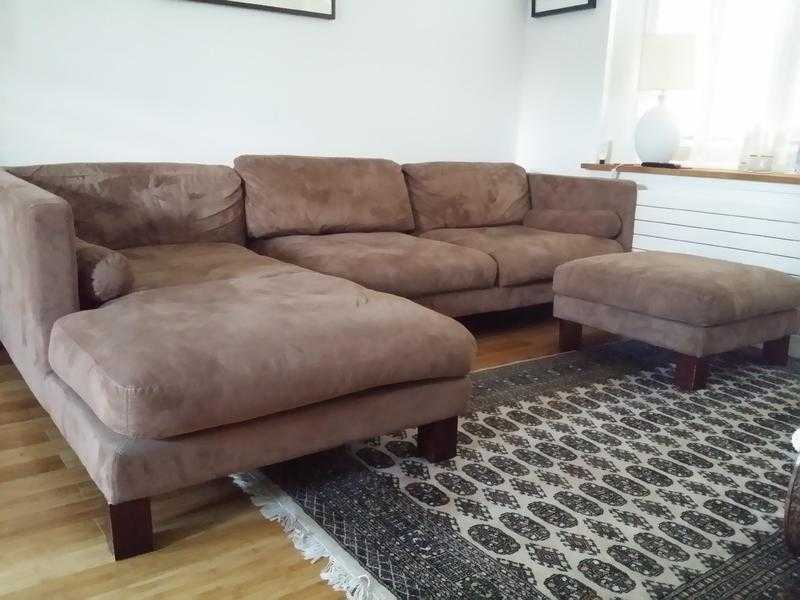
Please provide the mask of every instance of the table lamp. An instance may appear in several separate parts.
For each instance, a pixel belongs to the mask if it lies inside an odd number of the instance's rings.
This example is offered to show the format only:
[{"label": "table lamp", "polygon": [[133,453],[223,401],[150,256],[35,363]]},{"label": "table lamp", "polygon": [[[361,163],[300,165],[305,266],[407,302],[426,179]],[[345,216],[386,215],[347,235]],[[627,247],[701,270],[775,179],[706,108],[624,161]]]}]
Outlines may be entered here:
[{"label": "table lamp", "polygon": [[694,58],[695,40],[693,35],[673,34],[649,34],[644,37],[640,70],[639,91],[660,91],[657,105],[642,116],[637,126],[635,134],[635,148],[643,166],[652,166],[674,168],[680,166],[670,163],[680,147],[681,134],[676,120],[666,107],[666,93],[670,90],[686,90],[694,88],[695,63]]}]

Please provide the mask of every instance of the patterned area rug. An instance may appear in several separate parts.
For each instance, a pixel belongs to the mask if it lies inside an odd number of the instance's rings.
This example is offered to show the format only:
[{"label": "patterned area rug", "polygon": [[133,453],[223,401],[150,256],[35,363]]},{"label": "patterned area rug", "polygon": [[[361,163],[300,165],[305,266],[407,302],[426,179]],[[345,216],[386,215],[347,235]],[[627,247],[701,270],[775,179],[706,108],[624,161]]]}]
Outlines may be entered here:
[{"label": "patterned area rug", "polygon": [[417,457],[413,431],[402,432],[298,460],[266,471],[273,484],[260,473],[237,476],[268,518],[279,519],[307,558],[330,558],[324,577],[352,598],[450,599],[693,599],[800,598],[800,562],[785,553],[780,532],[785,494],[795,457],[789,439],[800,423],[800,368],[768,368],[746,353],[727,354],[713,362],[709,389],[689,394],[673,388],[671,354],[628,341],[592,350],[506,366],[475,374],[472,412],[460,421],[458,458],[435,466]]}]

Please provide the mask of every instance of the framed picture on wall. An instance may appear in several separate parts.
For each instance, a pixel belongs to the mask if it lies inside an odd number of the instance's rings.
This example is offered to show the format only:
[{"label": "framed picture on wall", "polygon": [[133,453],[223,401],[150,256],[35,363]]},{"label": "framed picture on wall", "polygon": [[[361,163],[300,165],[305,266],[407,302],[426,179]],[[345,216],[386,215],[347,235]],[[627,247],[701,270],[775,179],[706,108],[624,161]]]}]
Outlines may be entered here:
[{"label": "framed picture on wall", "polygon": [[532,16],[535,18],[576,11],[596,8],[597,0],[533,0]]},{"label": "framed picture on wall", "polygon": [[332,20],[336,17],[336,0],[196,0],[198,1],[242,7],[273,11]]}]

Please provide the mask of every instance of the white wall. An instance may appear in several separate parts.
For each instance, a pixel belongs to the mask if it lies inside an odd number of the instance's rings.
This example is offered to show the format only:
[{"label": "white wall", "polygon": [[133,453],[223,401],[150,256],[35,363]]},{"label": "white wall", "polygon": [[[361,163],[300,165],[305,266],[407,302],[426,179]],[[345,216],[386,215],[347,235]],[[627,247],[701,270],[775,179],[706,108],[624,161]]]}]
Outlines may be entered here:
[{"label": "white wall", "polygon": [[339,0],[335,22],[182,0],[3,0],[0,12],[0,164],[76,161],[163,160],[229,163],[239,153],[289,153],[331,155],[380,156],[402,161],[443,159],[482,160],[511,160],[515,159],[521,71],[520,56],[530,0]]},{"label": "white wall", "polygon": [[528,20],[525,33],[524,72],[517,157],[518,162],[529,169],[562,173],[574,173],[579,171],[579,163],[595,159],[601,136],[600,126],[612,0],[598,0],[596,9]]}]

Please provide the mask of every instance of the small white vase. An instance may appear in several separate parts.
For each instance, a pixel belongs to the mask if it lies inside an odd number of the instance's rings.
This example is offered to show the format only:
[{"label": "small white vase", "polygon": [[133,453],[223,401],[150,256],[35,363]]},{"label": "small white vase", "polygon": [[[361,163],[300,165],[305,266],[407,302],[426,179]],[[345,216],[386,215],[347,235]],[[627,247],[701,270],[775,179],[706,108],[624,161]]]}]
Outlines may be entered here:
[{"label": "small white vase", "polygon": [[637,126],[635,136],[635,146],[637,154],[642,162],[650,162],[667,163],[671,161],[680,147],[680,132],[674,117],[667,109],[665,105],[665,97],[663,93],[659,98],[659,104],[643,115]]}]

